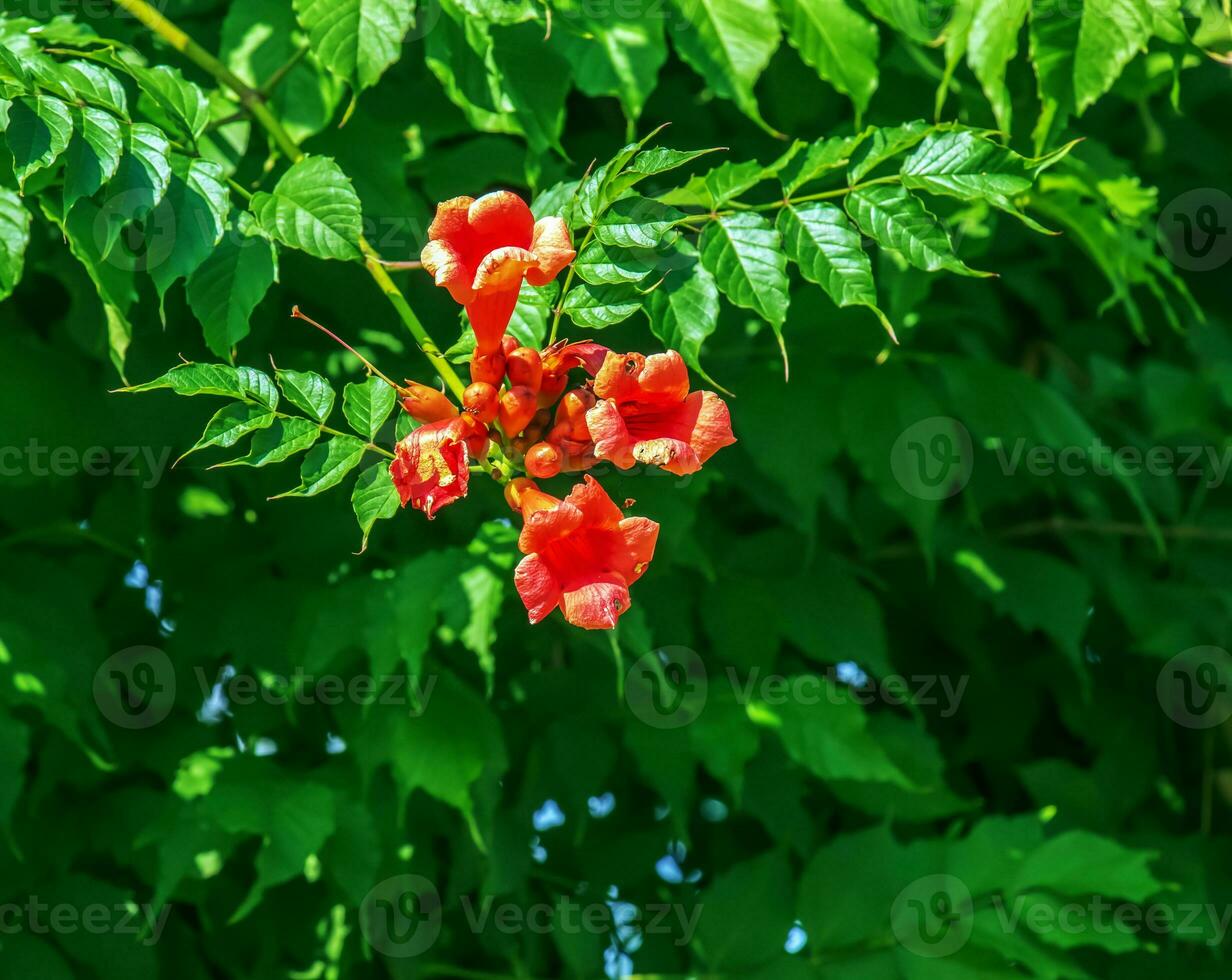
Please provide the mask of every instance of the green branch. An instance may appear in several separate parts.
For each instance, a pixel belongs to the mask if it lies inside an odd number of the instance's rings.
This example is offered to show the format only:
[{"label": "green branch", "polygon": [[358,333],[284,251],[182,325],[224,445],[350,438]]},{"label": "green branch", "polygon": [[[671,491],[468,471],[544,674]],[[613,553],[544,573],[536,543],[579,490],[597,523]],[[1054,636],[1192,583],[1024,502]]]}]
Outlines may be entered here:
[{"label": "green branch", "polygon": [[[294,164],[304,159],[305,154],[267,105],[264,96],[237,76],[218,59],[144,0],[112,0],[118,7],[126,11],[222,85],[232,90],[255,121],[264,129],[281,152]],[[415,339],[420,349],[459,401],[466,386],[444,357],[403,294],[387,273],[376,250],[361,236],[359,243],[363,254],[365,267]]]}]

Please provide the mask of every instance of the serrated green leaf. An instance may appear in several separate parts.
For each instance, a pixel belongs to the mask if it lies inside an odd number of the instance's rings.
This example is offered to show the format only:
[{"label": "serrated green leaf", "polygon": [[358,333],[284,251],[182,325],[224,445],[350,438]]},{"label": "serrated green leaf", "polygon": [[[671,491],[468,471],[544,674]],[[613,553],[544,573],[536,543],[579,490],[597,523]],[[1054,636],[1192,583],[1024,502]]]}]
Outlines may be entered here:
[{"label": "serrated green leaf", "polygon": [[20,96],[13,101],[8,111],[8,121],[5,135],[8,148],[13,158],[13,169],[20,188],[30,176],[52,165],[68,147],[73,131],[73,118],[68,106],[61,100],[48,96]]},{"label": "serrated green leaf", "polygon": [[563,54],[570,64],[574,81],[579,90],[592,97],[611,95],[620,100],[627,119],[635,122],[640,116],[645,102],[655,87],[660,69],[668,57],[662,18],[649,12],[614,9],[599,15],[589,12],[585,1],[575,5],[562,5],[556,8],[558,16],[563,14],[570,29],[560,32],[558,43]]},{"label": "serrated green leaf", "polygon": [[8,298],[21,280],[24,267],[26,249],[29,243],[31,216],[16,193],[6,187],[0,187],[0,301]]},{"label": "serrated green leaf", "polygon": [[75,123],[73,136],[65,156],[64,201],[66,214],[80,198],[91,196],[113,178],[120,164],[123,146],[123,136],[120,124],[108,112],[87,107],[73,109]]},{"label": "serrated green leaf", "polygon": [[701,346],[717,327],[720,309],[718,288],[713,276],[700,262],[692,245],[680,252],[690,260],[686,268],[673,270],[662,284],[650,294],[647,310],[652,331],[668,348],[679,352],[689,367],[704,377],[709,378],[700,362]]},{"label": "serrated green leaf", "polygon": [[230,200],[221,167],[214,162],[173,154],[171,158],[172,176],[168,189],[153,219],[153,224],[164,231],[163,248],[150,247],[148,269],[162,303],[169,288],[178,280],[192,275],[211,254],[223,236]]},{"label": "serrated green leaf", "polygon": [[22,62],[16,51],[12,50],[5,44],[0,44],[0,80],[13,83],[22,90],[28,88],[30,80],[30,75],[28,70]]},{"label": "serrated green leaf", "polygon": [[493,645],[496,639],[495,624],[499,616],[506,594],[505,579],[484,563],[468,569],[459,576],[459,583],[466,598],[469,611],[468,619],[458,636],[465,647],[475,654],[485,677],[485,684],[490,694],[495,670],[495,659],[493,655]]},{"label": "serrated green leaf", "polygon": [[1019,36],[1032,0],[977,0],[973,16],[967,35],[967,61],[979,81],[993,109],[999,128],[1008,133],[1011,129],[1012,119],[1010,95],[1005,83],[1006,68],[1017,53]]},{"label": "serrated green leaf", "polygon": [[296,454],[312,447],[320,437],[321,430],[319,425],[307,419],[294,417],[290,418],[277,418],[270,426],[259,431],[254,436],[247,456],[216,464],[212,468],[217,468],[241,465],[259,467],[283,461]]},{"label": "serrated green leaf", "polygon": [[1165,886],[1150,873],[1148,865],[1159,856],[1157,852],[1146,850],[1131,850],[1114,841],[1084,830],[1075,830],[1047,840],[1022,862],[1008,891],[1015,893],[1031,888],[1046,888],[1063,895],[1087,895],[1092,893],[1107,897],[1125,898],[1138,903],[1144,902]]},{"label": "serrated green leaf", "polygon": [[707,224],[698,245],[702,263],[715,278],[718,287],[735,305],[752,310],[777,329],[784,323],[789,300],[786,261],[780,235],[764,216],[749,211],[725,216]]},{"label": "serrated green leaf", "polygon": [[829,137],[801,147],[784,164],[779,173],[785,195],[790,196],[806,184],[846,165],[864,139],[865,133],[851,137]]},{"label": "serrated green leaf", "polygon": [[135,279],[131,265],[107,260],[101,251],[106,239],[102,230],[108,217],[91,199],[81,199],[66,218],[58,207],[51,207],[51,195],[41,195],[39,199],[40,208],[47,219],[60,228],[72,254],[81,264],[95,288],[102,304],[110,356],[117,371],[123,374],[126,352],[132,336],[132,327],[127,314],[136,300]]},{"label": "serrated green leaf", "polygon": [[788,40],[799,52],[803,60],[817,70],[819,76],[841,93],[849,96],[856,108],[857,120],[862,116],[879,81],[877,61],[879,42],[877,28],[842,0],[779,0]]},{"label": "serrated green leaf", "polygon": [[425,58],[427,66],[440,83],[450,101],[460,108],[470,125],[482,132],[521,134],[521,125],[512,113],[503,111],[497,104],[490,80],[486,59],[492,44],[486,25],[475,19],[467,20],[462,12],[446,0],[440,0],[440,8],[444,15],[425,36]]},{"label": "serrated green leaf", "polygon": [[216,356],[229,358],[235,345],[248,335],[251,315],[277,277],[277,254],[273,243],[255,229],[255,221],[245,212],[233,211],[230,226],[219,244],[189,278],[187,285],[187,297],[194,314],[203,326],[206,344]]},{"label": "serrated green leaf", "polygon": [[209,121],[208,101],[200,88],[194,83],[186,79],[179,70],[165,65],[156,65],[152,69],[128,64],[128,71],[135,78],[142,93],[153,101],[169,121],[190,141],[194,141],[201,135]]},{"label": "serrated green leaf", "polygon": [[669,230],[686,217],[684,213],[661,202],[634,195],[615,200],[595,226],[594,239],[602,245],[635,248],[652,249],[659,245]]},{"label": "serrated green leaf", "polygon": [[134,221],[148,217],[163,200],[171,181],[170,143],[157,127],[142,123],[138,123],[126,128],[124,152],[115,175],[106,187],[100,223],[103,237],[101,252],[105,257],[111,253],[124,227]]},{"label": "serrated green leaf", "polygon": [[540,153],[550,149],[565,155],[560,140],[564,122],[565,100],[570,88],[569,65],[553,46],[544,43],[542,27],[528,23],[509,27],[494,27],[491,31],[491,45],[488,57],[491,83],[498,104],[511,112],[534,153]]},{"label": "serrated green leaf", "polygon": [[[1029,191],[1032,187],[1036,161],[1029,161],[1003,146],[969,131],[953,130],[933,133],[926,137],[903,162],[900,172],[905,187],[966,200],[984,200],[1000,210],[1015,215],[1037,231],[1047,231],[1020,211],[1012,199]],[[1067,154],[1072,145],[1059,149],[1048,165]]]},{"label": "serrated green leaf", "polygon": [[294,6],[300,23],[307,33],[313,52],[327,68],[360,90],[373,86],[401,54],[402,41],[414,21],[415,0],[295,0]]},{"label": "serrated green leaf", "polygon": [[743,112],[760,125],[769,129],[762,118],[754,92],[754,86],[780,44],[780,31],[775,11],[770,0],[670,0],[678,16],[671,19],[668,26],[675,46],[681,57],[721,97],[731,99]]},{"label": "serrated green leaf", "polygon": [[626,248],[604,244],[595,237],[578,255],[573,266],[576,275],[585,282],[595,285],[641,282],[655,269],[659,257],[654,249],[640,248]]},{"label": "serrated green leaf", "polygon": [[352,507],[362,533],[361,554],[366,548],[371,530],[378,520],[391,518],[400,510],[400,495],[390,475],[388,461],[382,461],[365,470],[357,479],[351,498]]},{"label": "serrated green leaf", "polygon": [[128,115],[127,93],[118,77],[106,66],[86,60],[72,60],[57,65],[60,74],[71,86],[77,97],[88,103],[124,118]]},{"label": "serrated green leaf", "polygon": [[215,446],[226,448],[231,447],[245,435],[270,426],[276,417],[268,407],[241,402],[224,406],[210,419],[201,437],[181,458],[205,448]]},{"label": "serrated green leaf", "polygon": [[789,755],[819,779],[886,782],[908,789],[914,788],[910,780],[891,760],[868,729],[868,716],[849,691],[840,688],[825,676],[811,679],[825,691],[824,695],[806,704],[798,698],[773,707],[757,703],[750,705],[750,714],[758,723],[776,728]]},{"label": "serrated green leaf", "polygon": [[293,7],[284,0],[246,0],[229,5],[222,27],[220,57],[231,71],[254,88],[266,87],[272,79],[280,79],[269,96],[269,104],[292,138],[301,141],[320,132],[327,126],[337,107],[343,88],[338,78],[323,69],[314,56],[294,62],[297,52],[307,43],[298,23]]},{"label": "serrated green leaf", "polygon": [[1154,19],[1151,0],[1083,0],[1081,23],[1073,63],[1074,95],[1077,113],[1081,113],[1110,89],[1125,67],[1138,53],[1145,50],[1153,32]]},{"label": "serrated green leaf", "polygon": [[896,250],[911,264],[926,271],[946,270],[968,276],[986,276],[991,274],[970,269],[955,253],[947,231],[911,192],[899,185],[878,185],[854,191],[846,197],[847,211],[862,231],[883,247]]},{"label": "serrated green leaf", "polygon": [[369,441],[374,439],[397,403],[397,392],[382,380],[372,375],[362,383],[347,383],[343,393],[343,413],[351,427]]},{"label": "serrated green leaf", "polygon": [[1052,141],[1053,134],[1061,129],[1075,109],[1074,78],[1074,61],[1082,18],[1071,16],[1066,0],[1037,0],[1032,5],[1029,21],[1029,44],[1030,58],[1037,80],[1037,91],[1041,104],[1041,113],[1032,132],[1037,154]]},{"label": "serrated green leaf", "polygon": [[894,334],[888,320],[878,307],[870,258],[862,248],[860,235],[840,208],[823,201],[815,201],[797,205],[791,204],[781,210],[777,222],[787,256],[799,265],[802,275],[810,281],[820,285],[838,306],[862,305],[872,310],[893,338]]},{"label": "serrated green leaf", "polygon": [[324,377],[317,373],[278,369],[276,373],[277,381],[288,401],[320,423],[325,422],[332,410],[335,399],[335,393],[330,384]]},{"label": "serrated green leaf", "polygon": [[272,409],[278,408],[279,400],[279,391],[266,372],[250,367],[240,365],[236,370],[237,378],[241,388],[247,397],[251,398]]},{"label": "serrated green leaf", "polygon": [[324,259],[354,260],[361,256],[359,244],[362,233],[362,207],[351,182],[331,158],[310,156],[296,164],[279,180],[272,193],[259,193],[253,196],[250,209],[264,230],[280,243]]},{"label": "serrated green leaf", "polygon": [[366,443],[362,440],[346,435],[337,435],[325,443],[315,446],[308,454],[301,465],[300,486],[273,499],[314,496],[338,485],[360,462],[366,449]]},{"label": "serrated green leaf", "polygon": [[878,166],[898,154],[916,145],[936,127],[922,120],[916,120],[891,128],[872,128],[862,142],[858,157],[848,169],[848,179],[851,184],[857,183]]},{"label": "serrated green leaf", "polygon": [[642,296],[630,285],[605,285],[593,286],[583,282],[574,285],[566,295],[562,305],[563,311],[568,314],[575,324],[586,329],[601,329],[625,320],[642,307]]},{"label": "serrated green leaf", "polygon": [[236,369],[226,364],[184,363],[176,366],[162,376],[149,382],[120,389],[125,392],[133,393],[161,389],[169,389],[180,395],[189,396],[205,394],[237,398],[244,398],[245,392]]},{"label": "serrated green leaf", "polygon": [[712,169],[705,174],[693,177],[684,187],[664,194],[661,199],[667,203],[701,207],[711,210],[720,208],[769,177],[768,169],[756,161],[735,162],[727,161]]},{"label": "serrated green leaf", "polygon": [[[620,183],[620,190],[626,190],[635,183],[645,178],[670,171],[711,153],[718,152],[718,147],[692,151],[685,151],[662,147],[653,147],[639,151],[624,169],[623,179]],[[636,178],[632,182],[625,183],[629,178]]]}]

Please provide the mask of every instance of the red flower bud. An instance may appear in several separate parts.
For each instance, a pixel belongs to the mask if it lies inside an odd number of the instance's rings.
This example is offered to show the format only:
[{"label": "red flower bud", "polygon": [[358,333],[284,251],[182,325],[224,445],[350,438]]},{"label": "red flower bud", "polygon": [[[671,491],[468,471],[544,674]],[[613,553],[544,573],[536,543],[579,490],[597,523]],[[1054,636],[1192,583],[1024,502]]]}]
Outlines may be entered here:
[{"label": "red flower bud", "polygon": [[516,386],[503,393],[500,398],[498,417],[502,429],[508,437],[516,437],[532,421],[537,410],[536,394],[526,386]]},{"label": "red flower bud", "polygon": [[476,350],[472,355],[470,363],[470,374],[473,382],[484,382],[496,387],[500,385],[504,377],[505,371],[505,356],[499,351],[483,354]]},{"label": "red flower bud", "polygon": [[596,403],[596,396],[588,389],[574,389],[565,394],[557,409],[555,418],[557,425],[564,425],[568,427],[564,437],[576,440],[589,440],[590,436],[586,420],[587,411]]},{"label": "red flower bud", "polygon": [[523,495],[526,491],[538,489],[534,481],[525,477],[519,477],[511,480],[504,489],[504,495],[507,503],[513,511],[521,512]]},{"label": "red flower bud", "polygon": [[425,423],[435,422],[455,417],[458,413],[457,409],[442,392],[430,387],[408,380],[405,384],[402,406],[416,420]]},{"label": "red flower bud", "polygon": [[497,388],[489,382],[479,381],[471,384],[464,391],[462,401],[464,410],[481,423],[488,424],[495,420],[498,411],[499,395]]},{"label": "red flower bud", "polygon": [[518,347],[506,354],[506,373],[512,386],[523,385],[537,393],[540,389],[543,371],[541,359],[539,353],[532,348],[526,347]]},{"label": "red flower bud", "polygon": [[568,384],[567,373],[551,374],[544,372],[538,394],[538,403],[541,408],[548,407],[555,403]]},{"label": "red flower bud", "polygon": [[559,448],[546,442],[538,442],[528,449],[525,456],[525,466],[528,474],[533,477],[544,479],[550,478],[561,472],[562,454]]}]

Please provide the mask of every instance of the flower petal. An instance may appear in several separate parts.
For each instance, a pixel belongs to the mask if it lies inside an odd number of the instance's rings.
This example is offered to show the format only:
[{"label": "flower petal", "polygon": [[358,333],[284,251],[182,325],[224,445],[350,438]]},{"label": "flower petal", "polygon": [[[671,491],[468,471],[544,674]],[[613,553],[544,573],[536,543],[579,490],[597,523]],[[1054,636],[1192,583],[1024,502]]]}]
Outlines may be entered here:
[{"label": "flower petal", "polygon": [[525,249],[531,245],[534,227],[534,218],[527,204],[517,194],[501,190],[484,195],[470,203],[467,216],[471,232],[480,239],[490,240],[501,245],[515,246]]},{"label": "flower petal", "polygon": [[689,394],[689,380],[687,368],[680,354],[672,349],[666,352],[654,354],[646,358],[644,366],[638,378],[640,398],[676,402],[683,400]]},{"label": "flower petal", "polygon": [[691,394],[686,400],[685,405],[691,413],[696,405],[695,419],[690,443],[697,455],[700,463],[704,463],[720,449],[733,444],[737,441],[732,431],[729,407],[717,394],[709,391],[699,391]]},{"label": "flower petal", "polygon": [[533,267],[536,261],[533,253],[523,248],[512,246],[505,246],[496,249],[487,254],[480,263],[475,273],[473,287],[476,292],[513,291],[515,296],[520,287],[523,276],[526,270]]},{"label": "flower petal", "polygon": [[596,374],[593,389],[599,399],[611,398],[619,402],[633,398],[639,389],[637,380],[645,364],[645,357],[637,353],[622,354],[609,350]]},{"label": "flower petal", "polygon": [[614,400],[605,399],[598,402],[588,410],[586,417],[587,427],[594,442],[594,454],[596,458],[609,460],[620,469],[628,469],[634,465],[635,461],[632,451],[633,443],[624,419],[621,415]]},{"label": "flower petal", "polygon": [[421,260],[426,271],[434,276],[435,284],[447,288],[455,301],[464,305],[474,299],[474,291],[471,284],[474,277],[474,270],[467,266],[463,257],[452,244],[444,240],[436,239],[428,242],[421,251]]},{"label": "flower petal", "polygon": [[566,500],[559,503],[556,507],[534,511],[525,517],[525,522],[519,537],[518,548],[525,554],[541,553],[553,543],[566,537],[583,524],[583,514],[574,504]]},{"label": "flower petal", "polygon": [[574,505],[583,515],[583,526],[594,528],[615,528],[623,518],[623,513],[594,477],[586,475],[582,483],[575,485],[565,499],[566,503]]},{"label": "flower petal", "polygon": [[527,271],[527,281],[533,286],[543,286],[549,282],[576,257],[568,227],[562,218],[553,216],[541,219],[534,225],[531,248],[537,259],[537,266]]},{"label": "flower petal", "polygon": [[558,606],[561,598],[561,589],[547,564],[537,555],[531,554],[521,560],[514,572],[514,583],[527,611],[531,625],[539,623]]},{"label": "flower petal", "polygon": [[461,196],[439,203],[433,220],[428,229],[428,238],[432,241],[445,239],[453,241],[468,236],[468,213],[470,206],[474,203],[474,199],[468,196]]},{"label": "flower petal", "polygon": [[587,629],[614,629],[620,615],[631,606],[628,587],[620,575],[604,575],[572,586],[562,594],[562,605],[566,620],[572,624]]},{"label": "flower petal", "polygon": [[653,557],[660,528],[659,523],[644,517],[636,516],[622,519],[617,528],[623,540],[626,558],[630,563],[630,571],[624,574],[630,584],[640,578]]},{"label": "flower petal", "polygon": [[640,441],[634,444],[632,451],[633,458],[646,465],[653,465],[675,475],[682,476],[697,472],[701,467],[701,461],[690,444],[682,440],[664,437]]}]

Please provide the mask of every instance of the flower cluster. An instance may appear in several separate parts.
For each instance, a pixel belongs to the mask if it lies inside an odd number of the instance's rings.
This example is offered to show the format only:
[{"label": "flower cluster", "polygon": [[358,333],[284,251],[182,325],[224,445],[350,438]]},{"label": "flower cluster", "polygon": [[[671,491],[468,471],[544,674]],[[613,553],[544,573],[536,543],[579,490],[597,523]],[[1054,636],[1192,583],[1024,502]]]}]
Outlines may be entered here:
[{"label": "flower cluster", "polygon": [[[421,425],[399,442],[390,472],[402,503],[423,511],[427,516],[467,495],[472,459],[506,483],[506,501],[524,518],[518,546],[525,556],[515,570],[515,584],[533,624],[560,608],[568,622],[589,629],[611,629],[630,604],[629,586],[643,574],[653,556],[659,525],[644,517],[627,517],[588,473],[562,500],[542,491],[534,481],[587,470],[604,460],[623,470],[641,462],[681,476],[695,472],[719,449],[734,442],[727,405],[712,391],[691,391],[687,368],[679,353],[617,353],[593,342],[558,342],[540,350],[522,346],[506,332],[523,282],[544,286],[572,262],[575,254],[566,222],[557,216],[535,220],[524,200],[509,192],[496,192],[477,198],[461,197],[439,204],[422,257],[424,268],[466,309],[477,342],[469,364],[471,381],[457,406],[437,390],[408,382],[401,404]],[[507,472],[490,462],[494,456],[510,468]],[[519,469],[528,476],[509,479]]]}]

